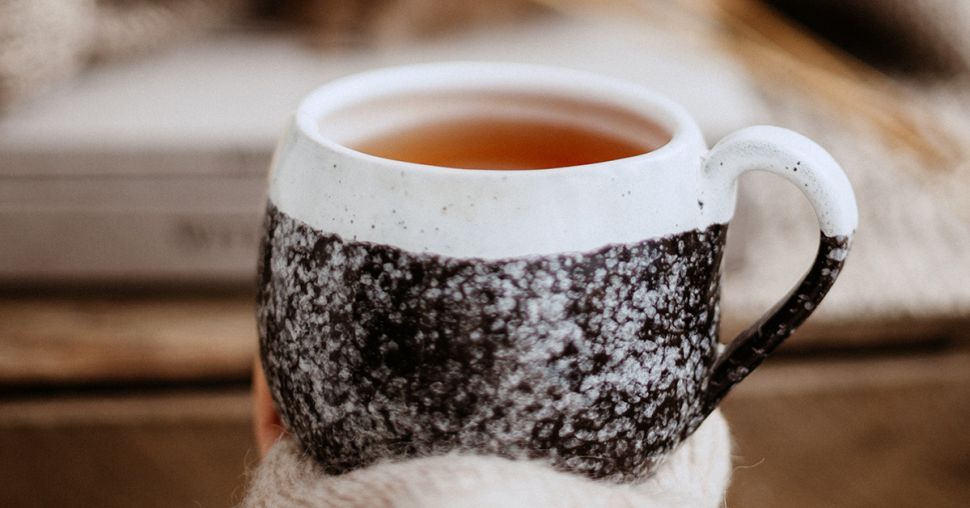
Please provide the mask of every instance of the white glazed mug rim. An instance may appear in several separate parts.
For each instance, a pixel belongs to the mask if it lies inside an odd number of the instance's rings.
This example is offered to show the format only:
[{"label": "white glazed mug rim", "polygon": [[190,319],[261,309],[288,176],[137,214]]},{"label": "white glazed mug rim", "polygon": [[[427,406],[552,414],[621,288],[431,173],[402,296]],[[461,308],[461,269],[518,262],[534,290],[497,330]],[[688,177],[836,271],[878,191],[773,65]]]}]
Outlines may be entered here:
[{"label": "white glazed mug rim", "polygon": [[[692,138],[700,138],[700,129],[689,113],[680,105],[662,94],[630,82],[581,70],[534,64],[465,61],[454,61],[406,65],[369,70],[343,77],[317,88],[301,101],[295,115],[295,124],[301,135],[324,149],[399,171],[451,174],[460,169],[457,175],[497,176],[517,178],[540,173],[549,176],[566,171],[573,172],[598,171],[617,162],[645,163],[690,149]],[[650,121],[663,128],[669,139],[657,148],[631,156],[579,165],[537,169],[519,169],[512,171],[490,169],[458,168],[384,158],[359,151],[324,135],[317,124],[327,114],[355,103],[409,92],[466,91],[493,91],[498,87],[513,92],[555,93],[579,101],[597,100]]]},{"label": "white glazed mug rim", "polygon": [[[317,89],[300,104],[290,131],[277,150],[270,178],[270,201],[285,213],[314,228],[352,240],[387,244],[412,252],[427,252],[451,257],[496,259],[566,252],[586,252],[611,244],[632,243],[727,222],[733,211],[733,192],[722,192],[702,206],[697,199],[702,192],[701,161],[708,151],[699,127],[688,113],[674,102],[637,84],[574,70],[521,64],[454,62],[417,65],[370,71],[342,78]],[[482,91],[576,99],[595,108],[600,104],[660,125],[671,137],[664,146],[640,155],[579,166],[517,171],[458,169],[405,162],[367,155],[336,142],[320,133],[327,119],[356,104],[369,104],[372,99],[394,98],[412,91]],[[394,114],[378,108],[363,119],[365,129]],[[420,119],[440,112],[423,106],[412,114]]]}]

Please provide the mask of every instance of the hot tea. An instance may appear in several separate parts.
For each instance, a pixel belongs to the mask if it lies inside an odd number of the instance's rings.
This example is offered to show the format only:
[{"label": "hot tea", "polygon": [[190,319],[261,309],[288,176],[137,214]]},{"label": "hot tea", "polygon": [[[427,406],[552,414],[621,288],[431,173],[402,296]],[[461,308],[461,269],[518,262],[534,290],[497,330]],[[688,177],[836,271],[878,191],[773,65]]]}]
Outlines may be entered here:
[{"label": "hot tea", "polygon": [[637,139],[632,135],[622,135],[576,121],[575,123],[541,118],[518,118],[506,116],[463,116],[435,121],[386,132],[350,146],[358,151],[388,159],[455,168],[494,169],[504,170],[541,169],[589,164],[630,157],[654,150],[658,147],[657,140],[664,138],[660,134]]}]

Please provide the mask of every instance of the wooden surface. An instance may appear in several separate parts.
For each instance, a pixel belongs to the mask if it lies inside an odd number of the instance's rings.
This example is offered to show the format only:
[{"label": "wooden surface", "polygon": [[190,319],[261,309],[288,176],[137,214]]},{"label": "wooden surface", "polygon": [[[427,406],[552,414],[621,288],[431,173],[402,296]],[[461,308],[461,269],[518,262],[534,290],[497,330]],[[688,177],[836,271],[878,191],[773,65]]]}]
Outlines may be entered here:
[{"label": "wooden surface", "polygon": [[76,397],[0,403],[0,505],[7,507],[209,507],[231,506],[242,492],[247,465],[255,461],[248,423],[248,399],[244,391],[239,389],[226,393],[183,393],[115,395],[104,397]]},{"label": "wooden surface", "polygon": [[[248,373],[256,345],[252,295],[244,294],[119,294],[97,297],[39,294],[0,296],[0,498],[2,506],[231,506],[245,489],[246,469],[255,462],[250,433]],[[882,323],[871,328],[810,328],[797,336],[730,395],[724,406],[735,437],[735,471],[727,507],[970,507],[970,346],[957,323],[914,323],[915,327]]]},{"label": "wooden surface", "polygon": [[[0,296],[0,384],[60,384],[133,381],[196,381],[246,378],[257,346],[254,312],[255,297],[248,294],[173,295],[155,296],[134,294],[96,297],[60,296]],[[893,322],[814,325],[810,322],[779,350],[782,355],[824,350],[854,351],[864,349],[939,347],[948,343],[967,344],[969,324],[966,320],[900,320]],[[722,328],[724,337],[732,337],[745,323],[733,322],[728,315]]]},{"label": "wooden surface", "polygon": [[735,468],[728,506],[745,507],[957,507],[970,505],[970,433],[965,429],[970,418],[970,356],[965,352],[885,358],[868,358],[849,361],[822,360],[786,362],[755,373],[724,405],[735,437]]},{"label": "wooden surface", "polygon": [[[759,370],[726,400],[725,409],[735,439],[733,480],[726,506],[750,508],[869,507],[962,507],[970,505],[970,434],[965,430],[970,417],[970,351],[954,351],[850,360],[815,359],[809,360],[785,359]],[[246,385],[211,389],[145,389],[116,393],[49,394],[0,397],[0,496],[5,507],[68,506],[232,506],[244,490],[246,468],[256,462],[249,431],[249,403]]]},{"label": "wooden surface", "polygon": [[32,384],[37,383],[79,383],[95,381],[151,381],[243,378],[247,376],[257,345],[254,312],[255,297],[248,295],[224,296],[172,296],[166,297],[120,296],[97,298],[54,297],[0,298],[0,383]]}]

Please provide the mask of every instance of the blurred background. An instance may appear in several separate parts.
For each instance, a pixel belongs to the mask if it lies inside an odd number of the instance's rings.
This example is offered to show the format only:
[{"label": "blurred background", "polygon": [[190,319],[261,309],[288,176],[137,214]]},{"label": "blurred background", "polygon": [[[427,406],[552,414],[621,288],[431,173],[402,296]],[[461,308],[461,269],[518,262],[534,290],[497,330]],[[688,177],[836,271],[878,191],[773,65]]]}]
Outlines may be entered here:
[{"label": "blurred background", "polygon": [[[970,507],[970,76],[970,2],[957,0],[305,0],[0,0],[0,503],[4,506],[230,506],[239,500],[256,457],[250,434],[249,374],[256,347],[253,286],[267,168],[275,142],[302,95],[334,77],[370,68],[425,61],[490,60],[539,63],[583,69],[631,80],[669,95],[697,117],[710,144],[737,128],[760,122],[797,129],[827,147],[844,166],[858,193],[862,220],[855,248],[841,280],[808,324],[730,396],[723,405],[735,437],[735,470],[727,507]],[[723,297],[724,341],[758,318],[796,281],[814,255],[817,230],[811,210],[796,190],[765,175],[746,176],[730,233]]]}]

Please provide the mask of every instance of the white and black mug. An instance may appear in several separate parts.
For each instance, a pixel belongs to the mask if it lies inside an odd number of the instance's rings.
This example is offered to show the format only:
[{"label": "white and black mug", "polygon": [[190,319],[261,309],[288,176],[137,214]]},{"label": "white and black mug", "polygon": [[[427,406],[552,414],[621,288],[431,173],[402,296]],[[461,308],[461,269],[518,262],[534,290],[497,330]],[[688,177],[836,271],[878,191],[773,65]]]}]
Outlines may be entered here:
[{"label": "white and black mug", "polygon": [[[858,221],[854,192],[839,165],[819,146],[792,131],[764,126],[741,129],[708,150],[696,124],[680,106],[639,86],[574,71],[508,64],[444,63],[374,71],[338,80],[315,91],[302,102],[273,162],[259,277],[258,316],[263,366],[285,425],[329,473],[339,474],[381,460],[459,451],[544,460],[560,469],[617,481],[633,481],[647,474],[715,409],[721,399],[811,314],[839,275]],[[763,318],[718,352],[719,282],[726,229],[735,209],[737,177],[750,170],[767,170],[796,184],[815,209],[821,232],[817,257],[802,281]],[[419,131],[428,121],[486,117],[515,122],[544,121],[596,130],[649,146],[644,153],[562,167],[523,170],[459,169],[371,155],[352,148],[366,140]]]}]

